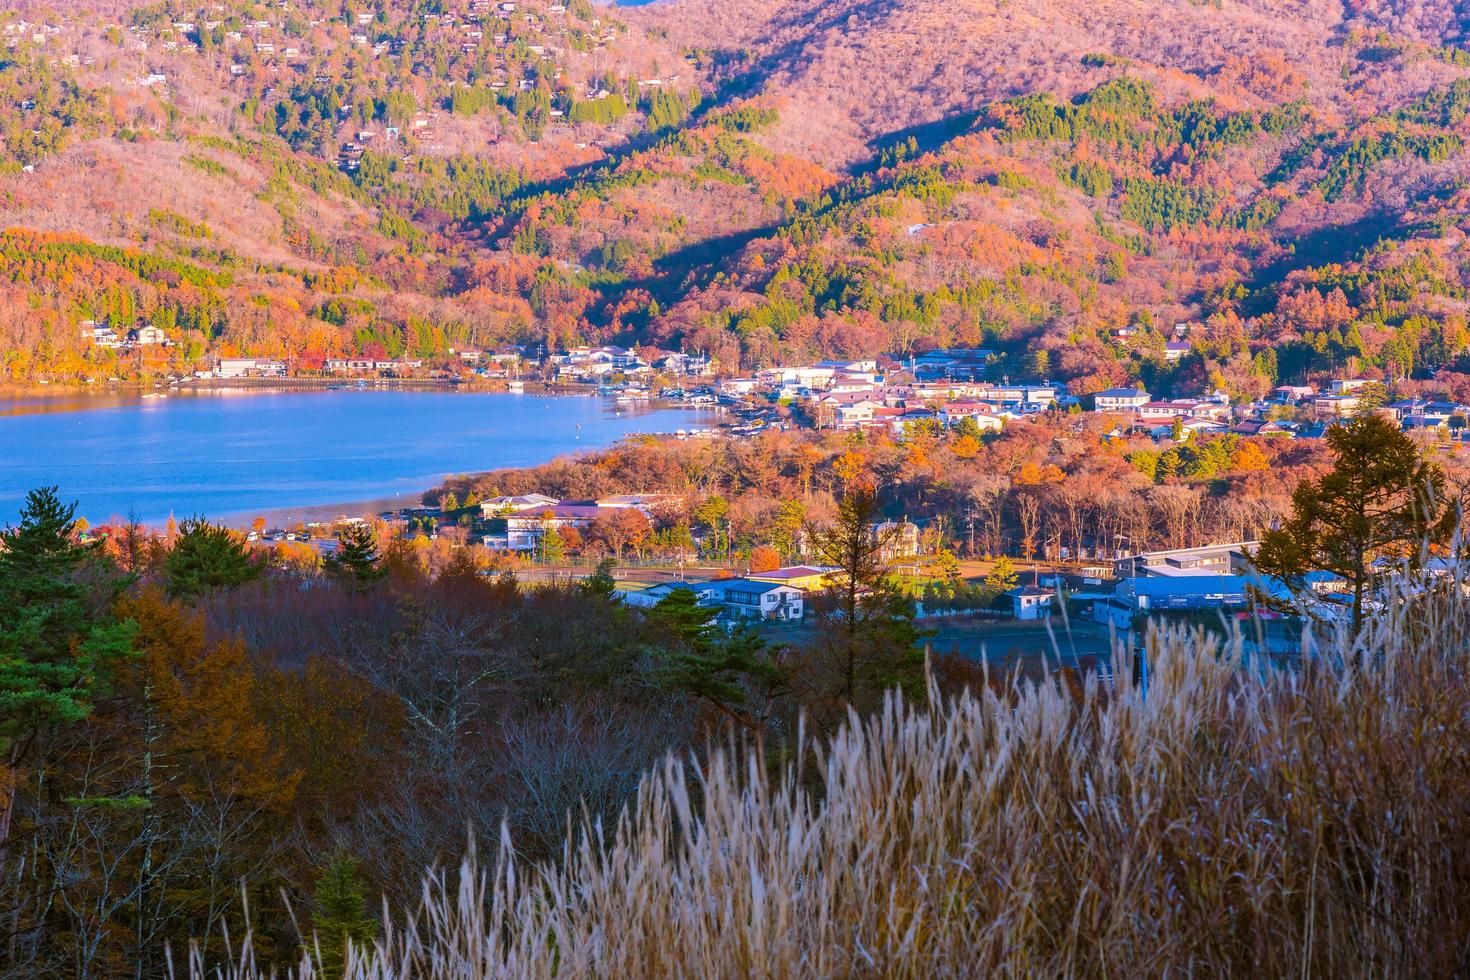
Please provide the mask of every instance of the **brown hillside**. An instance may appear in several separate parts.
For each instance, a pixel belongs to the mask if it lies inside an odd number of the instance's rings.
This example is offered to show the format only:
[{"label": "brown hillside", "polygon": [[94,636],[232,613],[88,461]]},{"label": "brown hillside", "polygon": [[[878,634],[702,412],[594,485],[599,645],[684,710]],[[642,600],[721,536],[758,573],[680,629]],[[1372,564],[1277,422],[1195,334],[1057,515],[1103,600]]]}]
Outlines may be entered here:
[{"label": "brown hillside", "polygon": [[[734,89],[764,91],[781,97],[790,107],[773,139],[784,148],[831,162],[849,162],[867,155],[867,143],[976,109],[986,101],[1037,91],[1072,93],[1096,83],[1081,58],[1091,53],[1126,60],[1170,94],[1238,99],[1306,95],[1316,106],[1348,111],[1358,104],[1360,80],[1341,78],[1347,59],[1340,42],[1353,27],[1408,26],[1417,40],[1438,43],[1449,34],[1431,30],[1433,3],[1362,4],[1364,16],[1346,20],[1343,5],[1332,0],[1252,0],[1213,5],[1177,0],[757,0],[671,0],[641,8],[628,16],[638,23],[659,25],[684,44],[710,53],[719,77]],[[1386,63],[1368,84],[1373,99],[1423,86],[1434,72],[1422,65],[1412,71]]]}]

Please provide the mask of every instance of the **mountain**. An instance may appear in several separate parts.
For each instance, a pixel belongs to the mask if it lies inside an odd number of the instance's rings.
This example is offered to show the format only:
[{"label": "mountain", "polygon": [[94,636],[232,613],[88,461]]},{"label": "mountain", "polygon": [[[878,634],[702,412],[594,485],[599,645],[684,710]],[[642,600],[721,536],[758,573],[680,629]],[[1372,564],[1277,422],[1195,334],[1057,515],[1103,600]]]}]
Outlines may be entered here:
[{"label": "mountain", "polygon": [[[1080,390],[1137,379],[1166,391],[1220,385],[1247,396],[1283,379],[1355,369],[1454,385],[1467,347],[1465,250],[1470,18],[1462,4],[1148,0],[672,0],[612,9],[572,3],[429,0],[373,6],[351,2],[140,4],[80,1],[0,13],[0,298],[0,378],[68,380],[189,370],[221,352],[281,356],[308,370],[327,356],[367,352],[448,360],[450,347],[507,343],[644,342],[709,350],[728,371],[806,357],[901,353],[952,343],[995,349],[1007,374],[1064,378]],[[181,341],[168,351],[122,359],[79,338],[81,320],[163,323]],[[1182,361],[1165,357],[1164,342],[1184,338],[1193,350]]]}]

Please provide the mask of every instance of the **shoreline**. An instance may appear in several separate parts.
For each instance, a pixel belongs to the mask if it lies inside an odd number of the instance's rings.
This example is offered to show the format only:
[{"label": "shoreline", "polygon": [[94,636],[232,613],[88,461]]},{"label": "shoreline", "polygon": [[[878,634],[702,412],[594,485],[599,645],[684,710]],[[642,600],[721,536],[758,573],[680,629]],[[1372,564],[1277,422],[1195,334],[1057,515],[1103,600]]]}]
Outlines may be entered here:
[{"label": "shoreline", "polygon": [[124,381],[95,383],[59,382],[43,384],[0,384],[0,399],[122,395],[230,390],[261,391],[381,390],[484,393],[519,393],[511,388],[512,381],[521,384],[523,393],[545,395],[597,394],[595,387],[583,384],[529,379],[492,378],[399,378],[346,376],[334,377],[295,376],[282,378],[191,378],[173,382]]},{"label": "shoreline", "polygon": [[376,518],[380,513],[421,505],[423,494],[434,488],[430,487],[422,491],[358,501],[276,507],[252,513],[246,512],[219,515],[213,518],[215,522],[235,530],[248,530],[257,518],[264,518],[268,528],[289,528],[299,523],[327,522],[355,518]]}]

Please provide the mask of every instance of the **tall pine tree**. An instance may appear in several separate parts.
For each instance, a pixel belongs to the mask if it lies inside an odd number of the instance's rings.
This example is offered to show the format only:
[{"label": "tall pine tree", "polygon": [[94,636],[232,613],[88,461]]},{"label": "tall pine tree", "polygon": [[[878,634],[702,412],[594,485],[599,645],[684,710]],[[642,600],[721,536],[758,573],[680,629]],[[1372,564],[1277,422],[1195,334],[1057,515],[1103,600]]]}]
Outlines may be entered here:
[{"label": "tall pine tree", "polygon": [[94,698],[106,685],[110,666],[130,653],[132,628],[113,613],[113,606],[128,581],[103,560],[96,545],[78,541],[75,504],[62,505],[55,487],[30,492],[18,525],[0,534],[0,754],[0,847],[8,839],[15,794],[24,777],[23,766],[37,739],[50,729],[75,723],[89,715]]}]

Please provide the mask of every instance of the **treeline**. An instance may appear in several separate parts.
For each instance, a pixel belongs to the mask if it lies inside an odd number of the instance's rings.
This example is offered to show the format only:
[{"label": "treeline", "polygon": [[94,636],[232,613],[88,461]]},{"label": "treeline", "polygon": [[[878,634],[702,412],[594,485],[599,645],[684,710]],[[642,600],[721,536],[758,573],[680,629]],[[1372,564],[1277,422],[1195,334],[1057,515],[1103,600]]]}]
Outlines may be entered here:
[{"label": "treeline", "polygon": [[[622,538],[622,549],[672,557],[688,553],[687,533],[708,557],[748,560],[767,549],[784,562],[811,560],[801,533],[804,524],[829,520],[843,488],[851,479],[870,479],[878,488],[878,504],[886,518],[916,520],[926,525],[926,551],[973,557],[1005,555],[1015,559],[1110,558],[1116,550],[1147,550],[1256,538],[1288,511],[1294,485],[1323,466],[1325,454],[1317,440],[1201,436],[1161,451],[1149,438],[1113,438],[1114,417],[1061,415],[986,435],[963,423],[948,432],[919,425],[904,435],[792,432],[768,433],[751,440],[700,442],[632,440],[618,447],[529,469],[507,470],[453,481],[442,490],[457,503],[509,494],[540,493],[582,500],[638,489],[681,494],[688,506],[639,525],[637,536]],[[567,553],[613,554],[605,534],[562,534]],[[1458,487],[1466,475],[1450,466]]]}]

